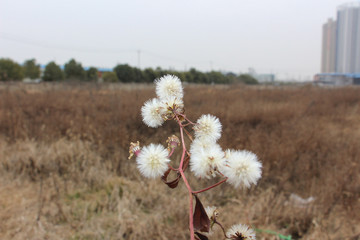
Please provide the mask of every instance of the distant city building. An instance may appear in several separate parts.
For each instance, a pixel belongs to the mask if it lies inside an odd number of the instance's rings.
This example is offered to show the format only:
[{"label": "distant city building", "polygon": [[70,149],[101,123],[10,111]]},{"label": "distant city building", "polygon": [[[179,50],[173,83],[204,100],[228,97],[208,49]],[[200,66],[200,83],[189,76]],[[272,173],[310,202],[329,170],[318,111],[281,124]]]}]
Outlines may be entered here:
[{"label": "distant city building", "polygon": [[356,2],[342,5],[338,7],[337,16],[336,55],[336,72],[341,73],[360,73],[360,2]]},{"label": "distant city building", "polygon": [[263,83],[270,82],[274,82],[275,80],[275,75],[273,74],[258,74],[253,77],[256,78],[258,82]]},{"label": "distant city building", "polygon": [[324,73],[332,73],[336,71],[335,69],[336,59],[335,57],[336,53],[336,21],[330,18],[327,23],[326,22],[323,26],[322,45],[322,59],[321,72]]},{"label": "distant city building", "polygon": [[256,79],[259,83],[271,83],[275,81],[275,75],[273,74],[260,74],[256,73],[255,69],[251,68],[249,68],[248,73],[250,75]]},{"label": "distant city building", "polygon": [[353,3],[349,3],[341,5],[337,9],[337,20],[330,19],[323,25],[322,32],[322,49],[321,70],[321,74],[316,75],[315,78],[318,81],[323,81],[336,85],[359,84],[358,77],[360,73],[360,2]]},{"label": "distant city building", "polygon": [[321,74],[316,74],[314,77],[314,83],[320,85],[332,85],[339,86],[356,85],[360,85],[360,74],[353,74],[335,73],[319,73]]}]

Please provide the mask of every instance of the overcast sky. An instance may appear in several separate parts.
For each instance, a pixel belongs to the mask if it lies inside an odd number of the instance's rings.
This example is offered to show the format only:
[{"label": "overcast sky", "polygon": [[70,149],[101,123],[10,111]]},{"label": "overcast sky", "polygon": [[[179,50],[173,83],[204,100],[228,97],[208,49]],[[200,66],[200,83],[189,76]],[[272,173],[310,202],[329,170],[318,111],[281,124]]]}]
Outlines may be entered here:
[{"label": "overcast sky", "polygon": [[107,67],[111,68],[118,64],[126,63],[143,68],[160,66],[166,69],[187,70],[192,67],[204,71],[217,70],[238,72],[247,72],[250,66],[260,73],[276,73],[279,79],[290,78],[305,79],[320,71],[321,45],[321,35],[322,25],[330,17],[335,17],[337,6],[350,1],[342,0],[193,0],[104,0],[100,1],[82,0],[0,0],[0,58],[9,58],[22,63],[25,59],[36,58],[39,63],[45,64],[53,60],[62,65],[73,57],[85,66]]}]

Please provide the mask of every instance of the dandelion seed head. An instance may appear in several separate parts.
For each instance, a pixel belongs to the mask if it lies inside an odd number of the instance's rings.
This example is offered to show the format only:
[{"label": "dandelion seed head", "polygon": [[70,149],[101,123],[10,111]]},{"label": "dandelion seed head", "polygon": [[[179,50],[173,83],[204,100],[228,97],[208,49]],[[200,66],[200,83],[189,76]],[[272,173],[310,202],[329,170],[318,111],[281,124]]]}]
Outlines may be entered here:
[{"label": "dandelion seed head", "polygon": [[254,231],[246,225],[244,224],[236,224],[238,225],[234,225],[227,231],[226,235],[231,239],[236,240],[256,240],[256,236]]},{"label": "dandelion seed head", "polygon": [[174,117],[174,113],[183,113],[184,111],[184,105],[183,100],[176,97],[168,97],[161,100],[161,101],[164,107],[162,110],[161,115],[162,113],[163,118],[168,119],[170,119]]},{"label": "dandelion seed head", "polygon": [[207,148],[202,148],[198,149],[191,154],[190,165],[190,169],[194,174],[197,177],[204,177],[208,178],[215,177],[218,169],[221,168],[224,163],[224,159],[223,158],[224,154],[221,148],[218,144],[215,143],[213,144]]},{"label": "dandelion seed head", "polygon": [[141,151],[136,160],[137,162],[137,166],[141,173],[142,174],[146,177],[151,178],[161,177],[168,168],[168,162],[171,162],[168,158],[168,152],[162,145],[158,144],[151,144],[147,146],[146,146],[141,149]]},{"label": "dandelion seed head", "polygon": [[191,144],[190,147],[190,153],[192,154],[196,154],[196,152],[201,151],[205,149],[205,150],[214,145],[215,143],[206,139],[199,139],[195,138]]},{"label": "dandelion seed head", "polygon": [[232,154],[236,152],[236,150],[232,149],[227,149],[226,148],[225,153],[224,159],[227,161],[232,155]]},{"label": "dandelion seed head", "polygon": [[210,220],[213,222],[215,221],[219,214],[217,208],[214,206],[207,206],[205,209],[205,211]]},{"label": "dandelion seed head", "polygon": [[253,153],[249,151],[244,150],[242,151],[235,151],[231,152],[231,154],[226,157],[224,166],[221,170],[224,175],[228,178],[228,182],[236,187],[245,187],[249,188],[252,184],[256,184],[261,176],[261,170],[262,164],[258,160],[257,156]]},{"label": "dandelion seed head", "polygon": [[209,114],[205,115],[202,115],[197,121],[195,127],[194,125],[195,134],[195,138],[216,142],[221,136],[222,125],[221,124],[218,118]]},{"label": "dandelion seed head", "polygon": [[174,97],[180,99],[184,98],[183,97],[183,88],[181,82],[181,80],[177,77],[173,75],[166,75],[162,77],[156,80],[155,79],[156,89],[156,93],[158,97],[162,100],[170,97]]},{"label": "dandelion seed head", "polygon": [[143,121],[147,126],[151,127],[156,128],[162,125],[164,121],[163,117],[162,116],[162,112],[164,111],[164,107],[163,103],[156,98],[147,101],[141,109],[141,113],[143,120]]},{"label": "dandelion seed head", "polygon": [[175,97],[169,97],[162,100],[161,99],[161,104],[162,108],[160,110],[160,114],[162,118],[164,121],[175,118],[175,115],[178,113],[183,114],[184,112],[184,105],[182,99],[179,99]]}]

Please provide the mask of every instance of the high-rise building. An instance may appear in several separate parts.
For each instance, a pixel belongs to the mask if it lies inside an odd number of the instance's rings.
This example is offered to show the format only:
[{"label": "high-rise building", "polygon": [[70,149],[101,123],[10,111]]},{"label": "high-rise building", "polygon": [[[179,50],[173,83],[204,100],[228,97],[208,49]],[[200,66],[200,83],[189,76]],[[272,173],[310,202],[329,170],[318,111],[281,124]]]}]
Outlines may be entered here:
[{"label": "high-rise building", "polygon": [[332,73],[336,71],[335,67],[336,61],[336,57],[335,59],[336,53],[336,21],[330,18],[327,23],[324,24],[322,30],[323,30],[322,41],[322,57],[321,72],[324,73]]},{"label": "high-rise building", "polygon": [[330,19],[323,25],[322,46],[321,73],[314,75],[314,81],[320,84],[345,85],[356,84],[360,85],[360,1],[357,2],[344,4],[337,8],[337,18],[335,21]]},{"label": "high-rise building", "polygon": [[350,3],[339,6],[337,10],[337,17],[336,50],[336,72],[341,73],[360,73],[360,2],[356,2],[354,3]]},{"label": "high-rise building", "polygon": [[343,4],[337,8],[337,20],[330,19],[323,25],[322,40],[322,49],[321,72],[324,73],[360,73],[360,1],[358,2]]}]

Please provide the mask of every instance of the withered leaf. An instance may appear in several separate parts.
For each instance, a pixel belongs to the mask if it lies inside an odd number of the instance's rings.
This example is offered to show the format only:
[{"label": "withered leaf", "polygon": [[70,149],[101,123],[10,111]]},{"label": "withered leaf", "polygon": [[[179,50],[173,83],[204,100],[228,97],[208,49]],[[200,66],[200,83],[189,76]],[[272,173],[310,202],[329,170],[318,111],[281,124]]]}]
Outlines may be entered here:
[{"label": "withered leaf", "polygon": [[182,168],[184,172],[187,168],[189,164],[190,158],[190,157],[191,156],[187,155],[184,160],[183,167]]},{"label": "withered leaf", "polygon": [[199,240],[208,240],[208,237],[198,232],[195,232],[195,236],[196,234],[195,238]]},{"label": "withered leaf", "polygon": [[167,178],[169,174],[171,171],[170,167],[164,174],[161,178],[164,183],[168,185],[168,187],[172,188],[173,189],[177,187],[179,182],[181,178],[181,175],[178,173],[176,178],[175,179],[171,181],[167,181]]},{"label": "withered leaf", "polygon": [[210,226],[210,220],[206,213],[206,212],[201,202],[197,196],[195,195],[196,202],[194,214],[193,218],[194,222],[194,229],[197,231],[205,232],[209,232]]}]

